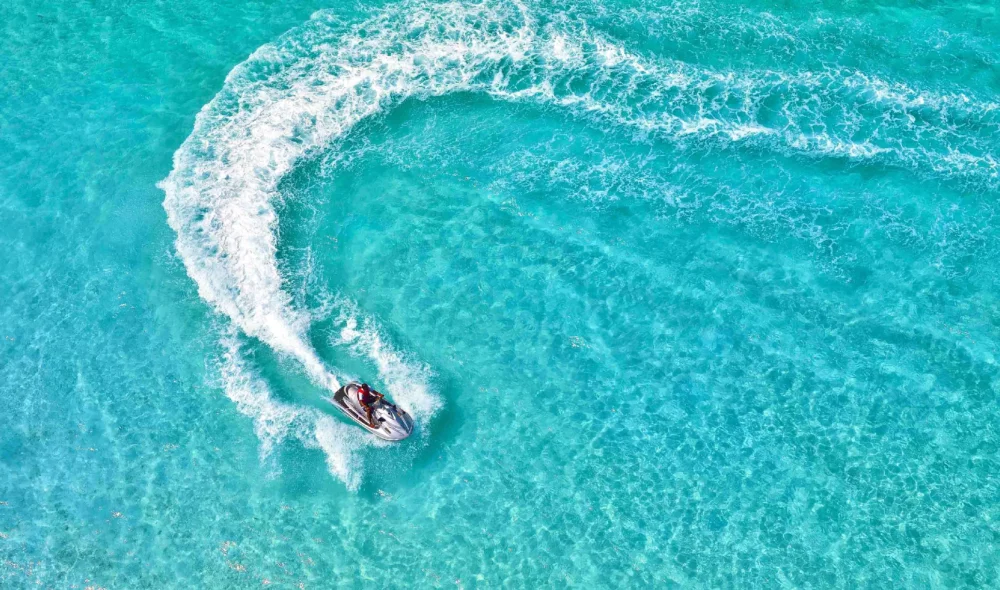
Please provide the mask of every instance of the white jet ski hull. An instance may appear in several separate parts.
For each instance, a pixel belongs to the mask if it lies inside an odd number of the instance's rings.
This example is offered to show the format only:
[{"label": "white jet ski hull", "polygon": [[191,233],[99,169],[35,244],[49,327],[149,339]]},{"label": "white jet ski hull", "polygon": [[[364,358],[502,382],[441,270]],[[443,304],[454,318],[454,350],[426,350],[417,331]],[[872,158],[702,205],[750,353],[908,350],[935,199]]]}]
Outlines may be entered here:
[{"label": "white jet ski hull", "polygon": [[402,409],[383,400],[376,403],[372,414],[378,428],[372,428],[368,423],[366,414],[359,401],[357,395],[360,383],[352,382],[337,390],[330,401],[349,418],[363,428],[382,439],[390,441],[402,440],[409,436],[412,432],[414,424],[413,419]]}]

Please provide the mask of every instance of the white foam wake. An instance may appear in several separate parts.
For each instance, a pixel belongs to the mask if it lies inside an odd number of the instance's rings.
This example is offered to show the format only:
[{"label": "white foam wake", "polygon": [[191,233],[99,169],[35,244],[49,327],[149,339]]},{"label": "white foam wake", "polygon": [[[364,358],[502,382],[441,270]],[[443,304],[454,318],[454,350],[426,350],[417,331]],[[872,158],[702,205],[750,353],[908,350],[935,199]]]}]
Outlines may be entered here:
[{"label": "white foam wake", "polygon": [[[812,157],[885,158],[895,164],[995,182],[1000,168],[988,139],[995,136],[997,105],[919,92],[844,71],[790,74],[778,72],[716,72],[669,60],[642,58],[578,23],[537,18],[521,5],[403,3],[345,31],[332,29],[324,12],[276,43],[262,47],[230,73],[221,92],[198,114],[193,131],[175,154],[173,171],[161,184],[168,221],[177,234],[176,247],[201,296],[248,335],[256,337],[280,353],[297,359],[317,385],[334,390],[346,377],[321,359],[304,336],[310,317],[293,306],[277,264],[277,218],[273,202],[280,181],[305,157],[328,148],[360,122],[412,97],[430,97],[458,91],[484,92],[496,98],[554,105],[600,122],[669,140],[739,142]],[[360,330],[345,327],[344,342],[367,349],[399,401],[426,419],[439,405],[431,392],[413,390],[414,376],[399,369],[399,354],[386,347],[377,330]],[[272,431],[293,428],[302,415],[285,416],[259,388],[243,384],[232,398],[253,418],[264,441]],[[334,460],[330,471],[351,482],[350,465]],[[230,378],[239,380],[238,352],[232,349]],[[341,436],[325,431],[311,440],[331,442]]]},{"label": "white foam wake", "polygon": [[239,411],[252,419],[256,436],[261,441],[260,454],[262,462],[271,458],[274,447],[292,435],[307,447],[319,449],[324,453],[329,472],[342,481],[350,489],[357,489],[362,479],[361,461],[358,450],[376,441],[357,437],[353,427],[338,421],[316,409],[282,402],[274,397],[268,384],[251,369],[244,360],[238,335],[231,330],[224,330],[222,339],[223,353],[221,368],[222,386],[228,398],[235,402]]},{"label": "white foam wake", "polygon": [[340,329],[332,344],[348,347],[355,356],[364,357],[374,362],[377,368],[379,380],[393,393],[397,404],[401,406],[417,420],[429,418],[440,409],[441,402],[431,389],[431,369],[425,364],[414,361],[396,349],[386,338],[374,317],[362,313],[352,301],[339,301],[340,315],[337,321]]}]

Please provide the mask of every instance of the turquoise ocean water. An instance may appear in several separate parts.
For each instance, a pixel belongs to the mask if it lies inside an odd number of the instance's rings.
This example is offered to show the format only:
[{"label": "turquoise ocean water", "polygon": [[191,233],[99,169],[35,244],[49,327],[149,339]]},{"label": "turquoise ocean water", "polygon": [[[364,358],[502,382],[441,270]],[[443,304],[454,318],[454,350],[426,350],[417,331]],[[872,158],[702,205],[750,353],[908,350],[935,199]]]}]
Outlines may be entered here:
[{"label": "turquoise ocean water", "polygon": [[[1000,377],[1000,228],[1000,16],[994,2],[720,0],[351,4],[332,0],[4,0],[0,8],[0,582],[2,588],[517,588],[958,588],[994,586],[1000,574]],[[413,413],[418,431],[401,445],[378,444],[323,401],[331,388],[354,377],[371,381]]]}]

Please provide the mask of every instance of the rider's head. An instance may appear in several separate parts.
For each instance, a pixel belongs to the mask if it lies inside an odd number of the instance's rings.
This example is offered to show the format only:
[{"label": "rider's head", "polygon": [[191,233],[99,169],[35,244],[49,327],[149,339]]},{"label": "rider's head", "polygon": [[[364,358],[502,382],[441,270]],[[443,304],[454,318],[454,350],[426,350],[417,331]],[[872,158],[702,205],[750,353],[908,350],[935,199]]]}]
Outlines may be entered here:
[{"label": "rider's head", "polygon": [[360,388],[361,391],[365,393],[368,393],[370,390],[368,384],[362,384]]}]

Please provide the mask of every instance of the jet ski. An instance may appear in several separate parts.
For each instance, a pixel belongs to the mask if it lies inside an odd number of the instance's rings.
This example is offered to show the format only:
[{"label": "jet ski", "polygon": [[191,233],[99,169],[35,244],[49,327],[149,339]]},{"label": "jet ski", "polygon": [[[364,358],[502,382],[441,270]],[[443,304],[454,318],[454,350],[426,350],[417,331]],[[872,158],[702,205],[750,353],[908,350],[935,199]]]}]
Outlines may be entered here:
[{"label": "jet ski", "polygon": [[413,418],[402,409],[384,399],[377,401],[374,405],[372,415],[378,427],[372,428],[368,423],[366,413],[358,399],[359,382],[352,382],[338,389],[330,401],[349,418],[379,438],[390,441],[397,441],[405,439],[412,433],[414,424]]}]

